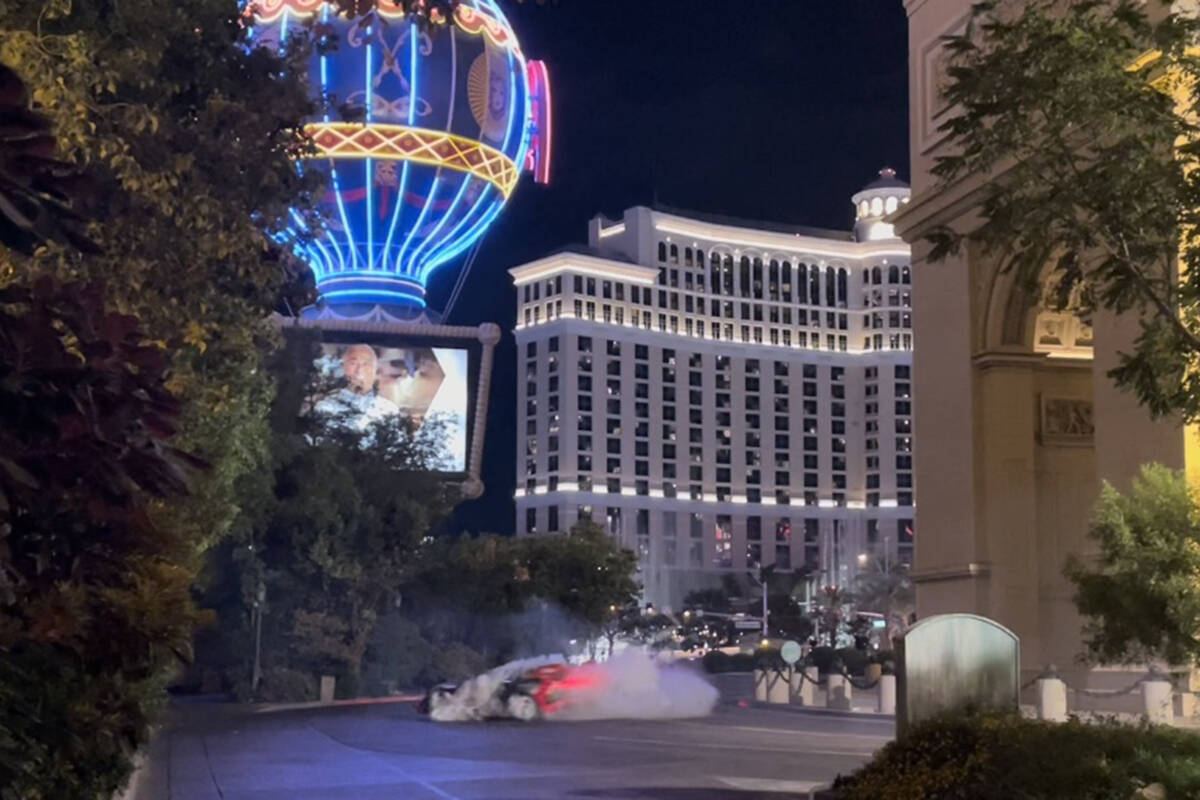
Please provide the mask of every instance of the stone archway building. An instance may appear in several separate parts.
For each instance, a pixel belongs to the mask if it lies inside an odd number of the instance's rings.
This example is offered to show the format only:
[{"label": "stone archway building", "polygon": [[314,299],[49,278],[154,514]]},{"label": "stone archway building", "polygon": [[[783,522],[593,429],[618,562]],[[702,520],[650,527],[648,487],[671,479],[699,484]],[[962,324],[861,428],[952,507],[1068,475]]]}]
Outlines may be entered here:
[{"label": "stone archway building", "polygon": [[941,37],[961,30],[970,8],[970,0],[904,0],[909,15],[912,172],[913,201],[892,218],[900,235],[913,246],[915,426],[920,442],[915,461],[920,516],[914,571],[919,616],[948,612],[973,612],[997,620],[1020,635],[1022,667],[1028,673],[1050,663],[1071,669],[1081,649],[1080,621],[1062,571],[1068,553],[1087,553],[1086,525],[1104,479],[1123,489],[1143,462],[1156,461],[1178,469],[1197,466],[1185,453],[1185,432],[1178,424],[1153,422],[1132,396],[1119,392],[1106,376],[1137,331],[1136,320],[1098,313],[1091,328],[1072,314],[1047,311],[1037,288],[1023,286],[975,247],[931,264],[923,234],[943,223],[965,233],[977,222],[975,204],[983,179],[975,176],[950,187],[935,187],[930,168],[942,143],[936,130],[946,112],[938,97]]}]

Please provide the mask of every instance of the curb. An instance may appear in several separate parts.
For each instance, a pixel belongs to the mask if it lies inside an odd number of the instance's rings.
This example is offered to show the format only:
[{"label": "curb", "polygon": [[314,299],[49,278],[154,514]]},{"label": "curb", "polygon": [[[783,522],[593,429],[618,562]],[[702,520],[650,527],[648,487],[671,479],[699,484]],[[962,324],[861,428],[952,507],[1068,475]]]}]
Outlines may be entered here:
[{"label": "curb", "polygon": [[401,703],[413,703],[422,699],[424,695],[405,695],[401,696],[357,698],[331,701],[326,702],[316,701],[289,703],[281,703],[254,705],[251,709],[252,713],[258,714],[297,710],[302,710]]},{"label": "curb", "polygon": [[894,715],[867,711],[832,709],[809,706],[802,706],[787,704],[776,704],[758,701],[749,701],[750,707],[761,709],[782,711],[791,713],[829,716],[852,719],[861,719],[873,721],[890,721],[895,719]]}]

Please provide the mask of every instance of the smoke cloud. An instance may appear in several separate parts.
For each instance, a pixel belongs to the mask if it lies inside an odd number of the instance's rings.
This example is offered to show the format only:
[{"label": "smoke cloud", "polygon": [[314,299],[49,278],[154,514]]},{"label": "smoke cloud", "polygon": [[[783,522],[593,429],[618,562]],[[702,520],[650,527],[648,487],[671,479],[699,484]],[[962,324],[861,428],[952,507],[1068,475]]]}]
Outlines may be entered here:
[{"label": "smoke cloud", "polygon": [[587,667],[596,670],[599,679],[594,690],[580,693],[578,702],[570,704],[550,718],[556,720],[642,719],[663,719],[701,717],[711,713],[718,700],[718,690],[693,669],[680,665],[660,666],[651,655],[640,649],[628,648],[608,661]]}]

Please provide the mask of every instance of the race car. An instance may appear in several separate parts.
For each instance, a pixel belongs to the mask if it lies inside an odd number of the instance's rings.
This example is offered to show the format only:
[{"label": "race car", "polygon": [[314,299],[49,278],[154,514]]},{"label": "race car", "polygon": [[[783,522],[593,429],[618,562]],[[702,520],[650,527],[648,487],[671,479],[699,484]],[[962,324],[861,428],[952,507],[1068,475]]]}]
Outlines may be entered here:
[{"label": "race car", "polygon": [[602,690],[606,679],[605,674],[593,665],[571,666],[559,660],[536,659],[508,664],[459,684],[442,684],[431,689],[417,706],[418,711],[437,721],[460,721],[509,718],[527,722],[552,716],[570,708],[586,704],[592,694]]}]

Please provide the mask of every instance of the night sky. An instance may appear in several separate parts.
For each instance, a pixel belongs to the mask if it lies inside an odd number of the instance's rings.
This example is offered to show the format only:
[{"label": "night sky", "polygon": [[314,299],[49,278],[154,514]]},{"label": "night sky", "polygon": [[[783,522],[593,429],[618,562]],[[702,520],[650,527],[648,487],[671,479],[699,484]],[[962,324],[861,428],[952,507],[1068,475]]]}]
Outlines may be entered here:
[{"label": "night sky", "polygon": [[[599,212],[616,219],[627,206],[655,204],[764,221],[848,229],[854,220],[849,198],[887,164],[908,179],[906,20],[899,0],[552,0],[546,4],[502,2],[528,57],[547,62],[554,102],[552,185],[539,187],[527,176],[483,240],[466,285],[447,322],[457,324],[498,323],[504,331],[493,380],[484,461],[485,496],[460,506],[454,522],[458,529],[510,533],[514,530],[515,444],[515,296],[507,269],[586,239],[586,221]],[[454,264],[434,275],[429,304],[438,309],[444,303],[461,266]]]}]

